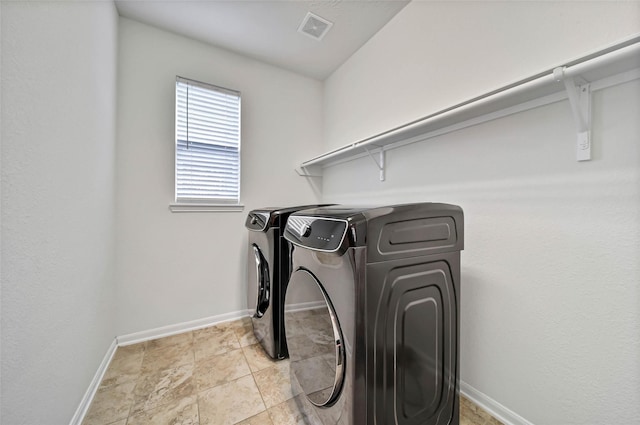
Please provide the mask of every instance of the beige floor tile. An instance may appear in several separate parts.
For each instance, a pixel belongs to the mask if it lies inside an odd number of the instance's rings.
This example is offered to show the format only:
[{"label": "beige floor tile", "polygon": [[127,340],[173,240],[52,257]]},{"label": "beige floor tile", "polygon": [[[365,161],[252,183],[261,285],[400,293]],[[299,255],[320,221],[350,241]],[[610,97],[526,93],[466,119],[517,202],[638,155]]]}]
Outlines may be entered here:
[{"label": "beige floor tile", "polygon": [[493,417],[490,417],[488,421],[484,424],[487,425],[504,425],[502,422],[497,419]]},{"label": "beige floor tile", "polygon": [[237,423],[236,425],[276,425],[272,422],[267,410],[255,416],[249,418]]},{"label": "beige floor tile", "polygon": [[193,332],[185,332],[182,333],[166,337],[152,340],[147,342],[147,350],[152,350],[164,348],[175,345],[181,345],[183,346],[192,344],[193,340]]},{"label": "beige floor tile", "polygon": [[288,400],[299,394],[299,391],[295,391],[292,387],[290,377],[289,360],[282,360],[272,366],[254,373],[254,377],[257,385],[262,395],[264,401],[267,408],[269,408]]},{"label": "beige floor tile", "polygon": [[275,361],[264,352],[264,350],[260,344],[253,344],[253,345],[242,347],[242,349],[252,372],[256,372],[263,369],[273,366],[276,361]]},{"label": "beige floor tile", "polygon": [[110,363],[101,383],[101,386],[108,386],[121,384],[125,382],[137,380],[140,373],[146,344],[143,343],[121,347],[118,347]]},{"label": "beige floor tile", "polygon": [[209,389],[198,394],[198,400],[201,425],[232,425],[256,415],[266,410],[258,389],[252,376],[246,376],[226,384]]},{"label": "beige floor tile", "polygon": [[193,396],[181,399],[175,402],[164,405],[157,408],[136,413],[129,417],[127,425],[198,425],[199,421],[197,397]]},{"label": "beige floor tile", "polygon": [[[133,425],[150,424],[195,425],[199,424],[232,425],[320,425],[314,410],[300,410],[299,406],[304,405],[299,385],[292,389],[289,360],[273,361],[255,340],[250,318],[246,318],[195,331],[117,349],[82,425]],[[464,396],[460,396],[460,425],[504,425]],[[291,344],[298,344],[296,352],[303,352],[304,357],[323,354],[311,348],[321,346],[310,337],[314,323],[313,312],[304,312],[300,319],[310,328],[291,338]]]},{"label": "beige floor tile", "polygon": [[110,424],[114,422],[128,417],[134,396],[135,382],[127,382],[122,384],[99,388],[87,413],[82,425],[101,425]]},{"label": "beige floor tile", "polygon": [[488,413],[474,404],[469,402],[461,403],[460,412],[460,419],[461,425],[483,425],[492,417]]},{"label": "beige floor tile", "polygon": [[243,347],[259,343],[255,336],[251,319],[247,317],[238,321],[238,325],[233,329],[240,344]]},{"label": "beige floor tile", "polygon": [[303,413],[299,407],[297,398],[302,396],[293,398],[268,409],[269,414],[273,423],[279,425],[308,425],[311,423],[315,425],[315,421],[310,421],[310,418]]},{"label": "beige floor tile", "polygon": [[251,325],[251,319],[248,315],[239,319],[228,322],[224,322],[234,330],[241,328],[242,328],[248,325]]},{"label": "beige floor tile", "polygon": [[133,405],[131,411],[132,414],[157,408],[163,405],[177,401],[190,396],[194,394],[193,374],[194,364],[189,364],[147,375],[143,375],[137,385],[134,392],[135,396]]},{"label": "beige floor tile", "polygon": [[225,335],[235,335],[234,331],[238,327],[243,325],[238,321],[232,321],[228,322],[225,322],[203,328],[193,331],[194,341],[196,341],[213,337],[219,337]]},{"label": "beige floor tile", "polygon": [[114,355],[112,362],[114,362],[122,359],[126,359],[130,357],[135,357],[145,353],[145,349],[146,351],[147,342],[143,342],[141,343],[133,344],[122,346],[117,347],[116,353]]},{"label": "beige floor tile", "polygon": [[194,343],[195,359],[198,361],[217,355],[223,354],[229,351],[240,348],[240,344],[236,336],[233,325],[228,322],[223,324],[214,326],[194,331]]},{"label": "beige floor tile", "polygon": [[241,349],[236,349],[223,354],[211,357],[201,361],[196,362],[195,377],[197,391],[200,392],[206,389],[230,382],[252,373]]},{"label": "beige floor tile", "polygon": [[194,365],[194,351],[192,343],[183,342],[183,343],[176,344],[160,348],[151,349],[147,349],[144,356],[141,369],[141,374],[147,374],[169,369],[173,369],[179,366],[186,365]]}]

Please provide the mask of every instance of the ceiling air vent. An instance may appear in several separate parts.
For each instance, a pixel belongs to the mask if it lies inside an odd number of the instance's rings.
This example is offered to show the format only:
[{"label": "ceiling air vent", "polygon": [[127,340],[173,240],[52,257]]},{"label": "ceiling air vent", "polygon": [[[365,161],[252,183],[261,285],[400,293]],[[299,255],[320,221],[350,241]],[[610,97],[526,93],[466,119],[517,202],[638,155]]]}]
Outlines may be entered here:
[{"label": "ceiling air vent", "polygon": [[321,17],[310,12],[308,12],[299,27],[298,31],[316,40],[320,40],[324,37],[331,27],[332,27],[333,23]]}]

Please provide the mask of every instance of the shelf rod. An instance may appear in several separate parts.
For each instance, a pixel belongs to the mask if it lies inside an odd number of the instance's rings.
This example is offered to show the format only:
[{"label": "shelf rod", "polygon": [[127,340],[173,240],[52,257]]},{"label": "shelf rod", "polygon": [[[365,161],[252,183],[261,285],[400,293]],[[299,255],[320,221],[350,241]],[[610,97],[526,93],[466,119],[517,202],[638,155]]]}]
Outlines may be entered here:
[{"label": "shelf rod", "polygon": [[[484,105],[493,103],[512,96],[556,83],[553,71],[557,68],[554,68],[476,97],[403,125],[334,150],[302,163],[302,167],[325,164],[333,158],[353,152],[357,153],[360,149],[372,145],[384,145],[420,135],[421,129],[433,123]],[[574,61],[568,62],[564,69],[564,77],[577,77],[582,74],[612,63],[625,60],[637,60],[640,64],[640,36],[636,36],[619,45],[608,48]]]}]

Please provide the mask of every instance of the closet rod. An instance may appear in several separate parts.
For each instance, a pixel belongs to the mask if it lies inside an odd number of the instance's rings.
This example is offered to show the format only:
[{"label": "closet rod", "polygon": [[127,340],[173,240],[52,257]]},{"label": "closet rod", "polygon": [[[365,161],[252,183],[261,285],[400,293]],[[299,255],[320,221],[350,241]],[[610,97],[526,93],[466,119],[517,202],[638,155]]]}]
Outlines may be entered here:
[{"label": "closet rod", "polygon": [[[547,86],[558,84],[558,91],[563,90],[563,86],[554,79],[554,68],[466,101],[374,136],[369,137],[326,153],[301,164],[302,168],[327,163],[333,158],[367,147],[379,147],[420,135],[429,125],[487,104],[497,103],[505,99],[514,97]],[[631,60],[640,63],[640,36],[627,40],[626,42],[571,62],[564,66],[564,76],[579,77],[584,74],[617,62]]]}]

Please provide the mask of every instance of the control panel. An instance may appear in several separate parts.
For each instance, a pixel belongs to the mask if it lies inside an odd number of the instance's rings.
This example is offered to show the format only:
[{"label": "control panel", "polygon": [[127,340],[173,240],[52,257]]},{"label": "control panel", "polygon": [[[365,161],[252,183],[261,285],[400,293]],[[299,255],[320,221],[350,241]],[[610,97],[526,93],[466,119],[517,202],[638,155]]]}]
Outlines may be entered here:
[{"label": "control panel", "polygon": [[262,231],[266,229],[270,217],[270,213],[264,212],[253,211],[248,214],[245,223],[247,229],[255,231]]},{"label": "control panel", "polygon": [[331,252],[338,250],[341,245],[347,229],[347,222],[344,220],[325,218],[292,215],[288,219],[284,235],[286,239],[295,244],[303,246],[310,249],[322,251]]}]

